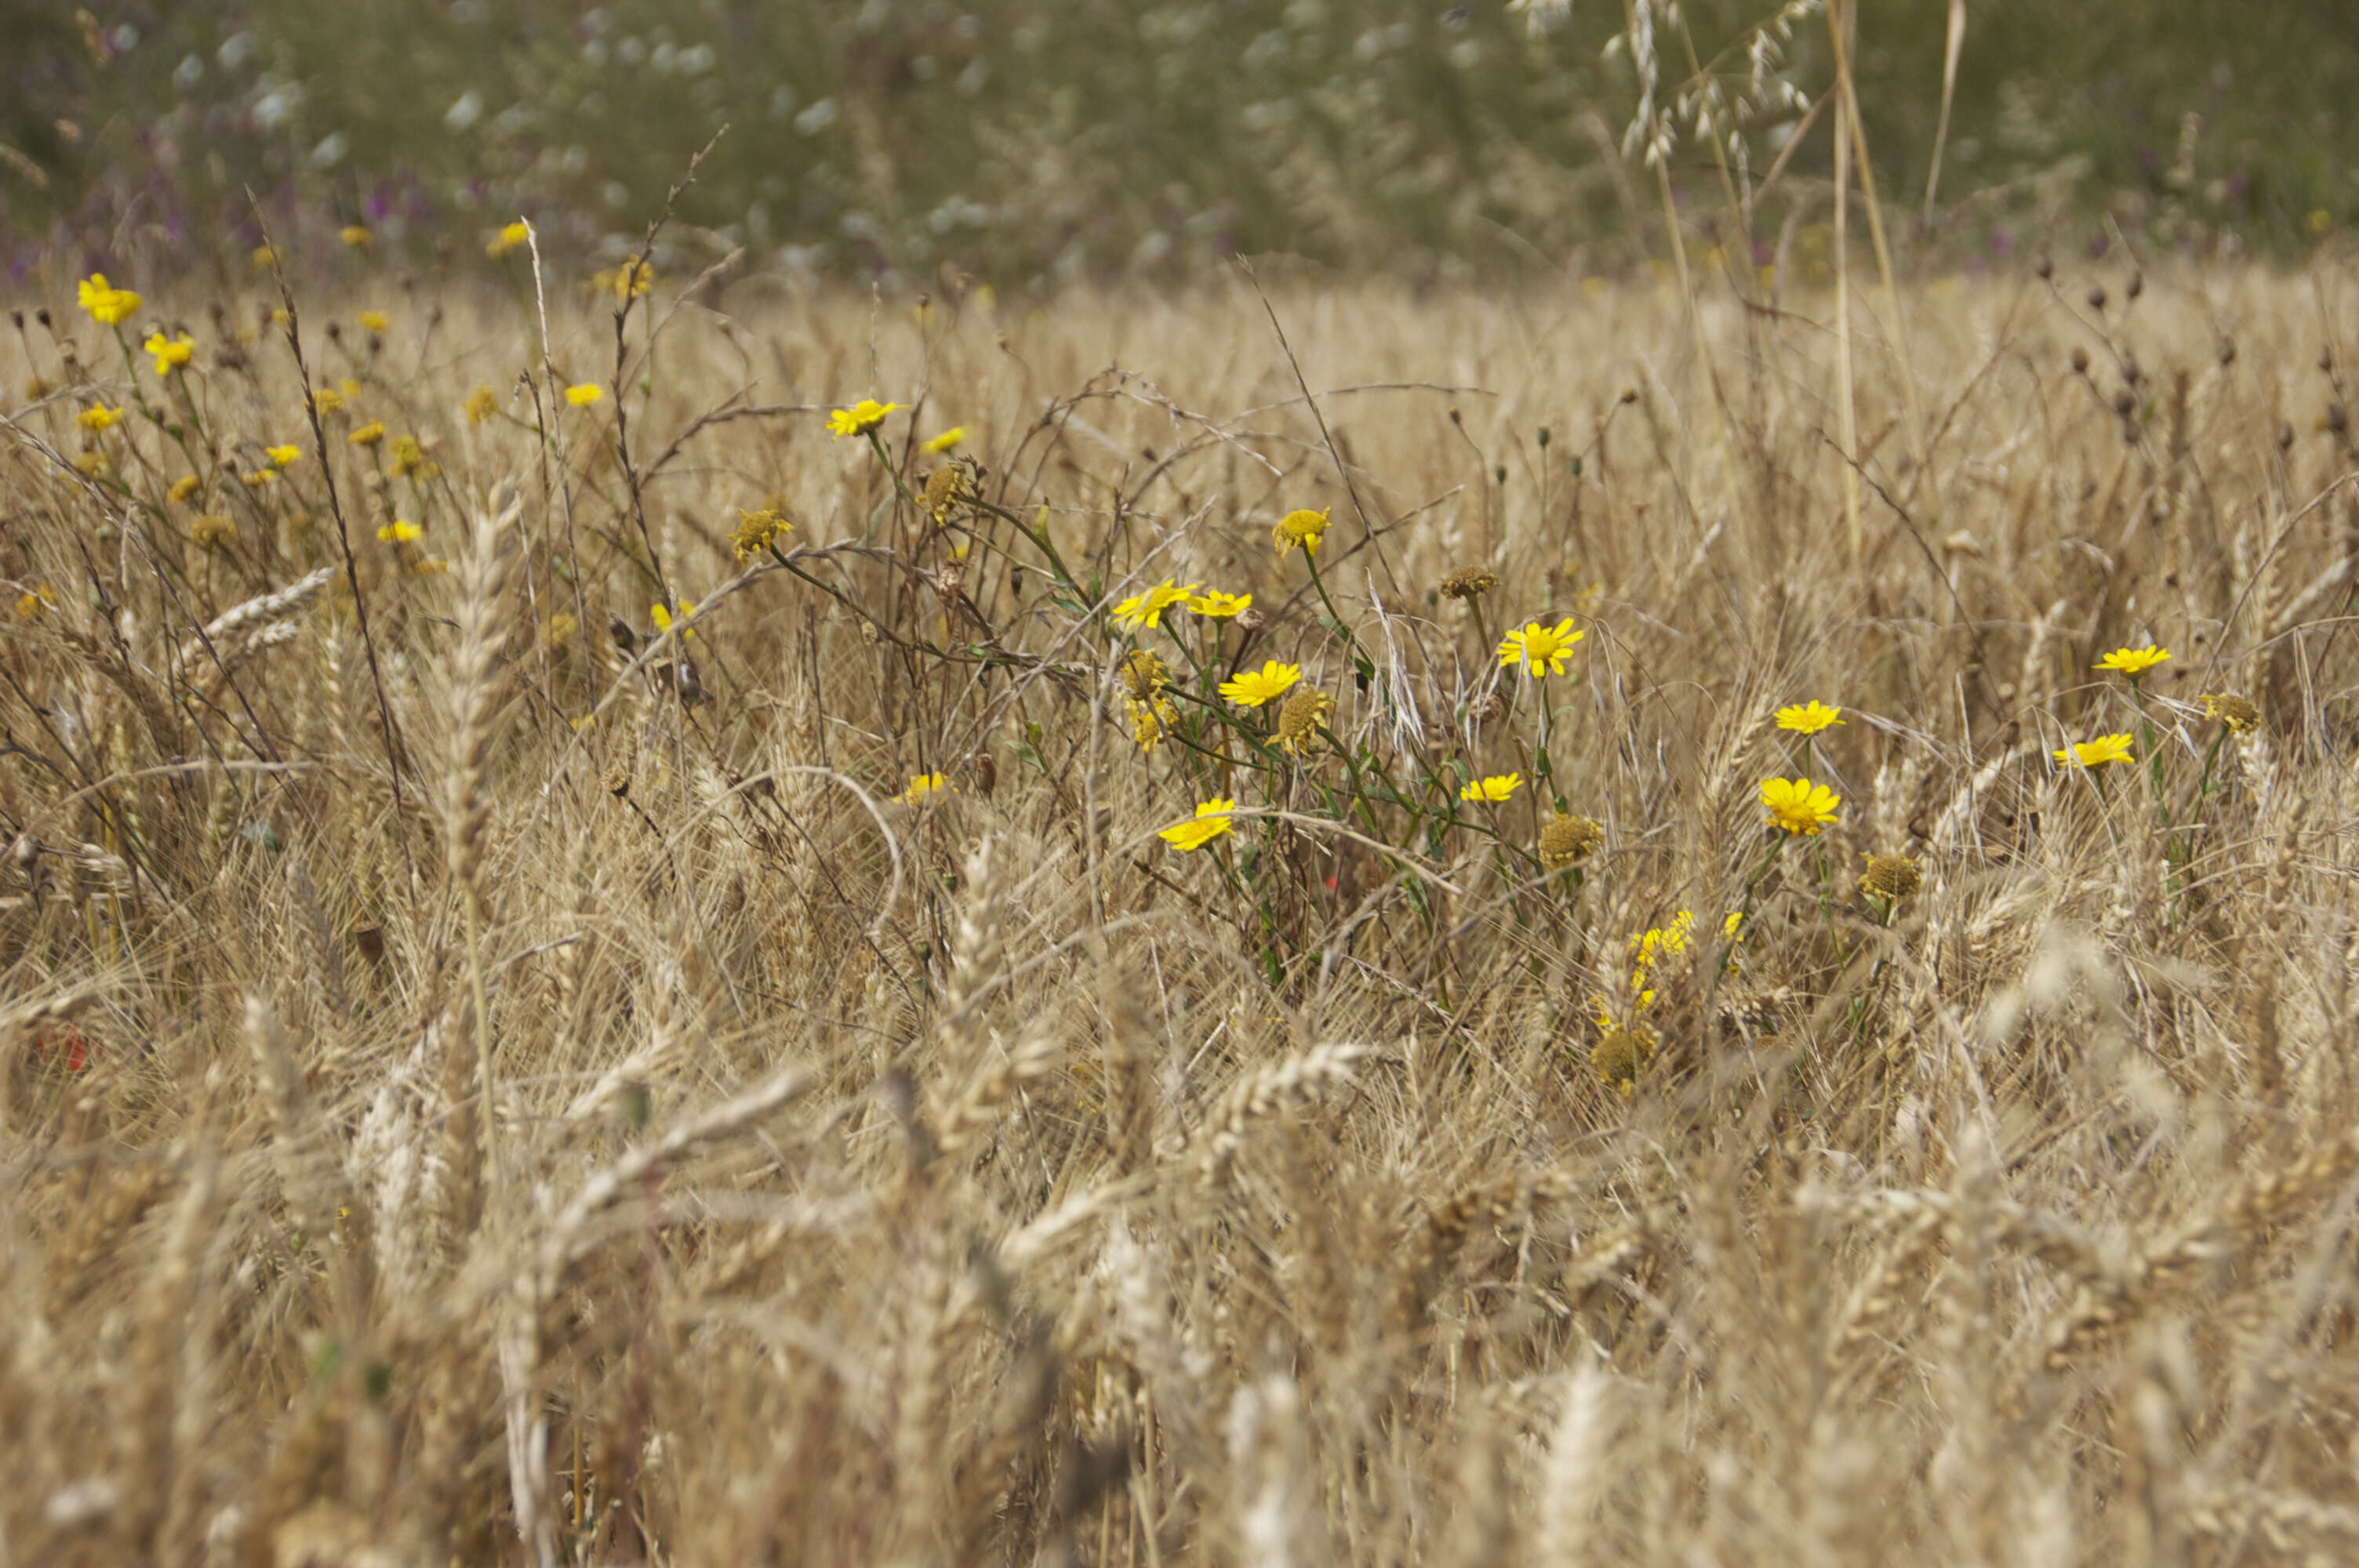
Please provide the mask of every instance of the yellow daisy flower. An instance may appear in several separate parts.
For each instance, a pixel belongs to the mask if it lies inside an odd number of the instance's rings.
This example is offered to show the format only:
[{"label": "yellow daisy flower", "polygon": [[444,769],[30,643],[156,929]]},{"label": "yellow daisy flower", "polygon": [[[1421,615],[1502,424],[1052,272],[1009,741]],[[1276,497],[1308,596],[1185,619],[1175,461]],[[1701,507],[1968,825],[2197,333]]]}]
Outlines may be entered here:
[{"label": "yellow daisy flower", "polygon": [[598,403],[604,395],[604,388],[595,384],[581,384],[568,386],[565,392],[566,400],[571,406],[585,407]]},{"label": "yellow daisy flower", "polygon": [[276,467],[283,469],[291,466],[299,460],[302,454],[299,446],[286,445],[272,446],[266,449],[266,454]]},{"label": "yellow daisy flower", "polygon": [[93,406],[76,414],[76,422],[82,428],[93,434],[102,433],[111,428],[122,419],[125,410],[120,406]]},{"label": "yellow daisy flower", "polygon": [[1506,775],[1495,775],[1470,782],[1462,788],[1459,798],[1462,800],[1498,803],[1507,801],[1522,784],[1519,772]]},{"label": "yellow daisy flower", "polygon": [[1288,555],[1297,545],[1300,545],[1309,556],[1316,556],[1322,535],[1330,525],[1329,517],[1332,508],[1314,512],[1300,508],[1287,514],[1273,529],[1273,539],[1281,558]]},{"label": "yellow daisy flower", "polygon": [[833,410],[829,416],[829,427],[834,438],[861,436],[881,425],[887,416],[902,406],[897,403],[880,404],[872,399],[864,399],[849,408]]},{"label": "yellow daisy flower", "polygon": [[1212,589],[1187,600],[1187,607],[1199,615],[1217,619],[1233,619],[1252,606],[1252,594],[1236,595]]},{"label": "yellow daisy flower", "polygon": [[892,798],[895,803],[912,806],[923,805],[936,795],[956,792],[945,775],[937,772],[910,776],[907,790]]},{"label": "yellow daisy flower", "polygon": [[2093,668],[2113,671],[2135,677],[2172,657],[2167,649],[2150,645],[2135,649],[2126,646],[2104,655]]},{"label": "yellow daisy flower", "polygon": [[112,326],[119,324],[136,311],[142,304],[142,297],[134,291],[112,287],[103,275],[95,273],[81,282],[78,287],[78,302],[83,309],[100,323]]},{"label": "yellow daisy flower", "polygon": [[681,631],[682,636],[694,636],[693,632],[689,630],[689,622],[692,620],[696,608],[694,602],[681,600],[677,617],[660,601],[650,606],[650,617],[658,633],[671,631],[676,624]]},{"label": "yellow daisy flower", "polygon": [[1805,777],[1792,780],[1769,779],[1760,784],[1760,801],[1768,811],[1767,824],[1792,835],[1817,836],[1825,826],[1837,822],[1841,798],[1824,784],[1815,784]]},{"label": "yellow daisy flower", "polygon": [[394,544],[414,542],[422,537],[422,529],[414,522],[398,519],[379,527],[376,532],[379,541]]},{"label": "yellow daisy flower", "polygon": [[385,425],[380,421],[371,421],[351,431],[348,437],[349,443],[356,446],[372,447],[383,441],[386,433]]},{"label": "yellow daisy flower", "polygon": [[1259,707],[1280,697],[1300,680],[1302,673],[1299,666],[1267,660],[1259,671],[1243,673],[1235,678],[1220,683],[1217,689],[1220,696],[1243,707]]},{"label": "yellow daisy flower", "polygon": [[1159,831],[1158,836],[1181,852],[1193,851],[1234,829],[1232,816],[1236,806],[1235,799],[1216,797],[1200,804],[1192,819],[1177,824]]},{"label": "yellow daisy flower", "polygon": [[1828,706],[1813,699],[1805,704],[1785,707],[1777,710],[1775,717],[1778,728],[1806,735],[1814,735],[1828,728],[1843,724],[1841,708]]},{"label": "yellow daisy flower", "polygon": [[357,318],[358,323],[366,330],[374,334],[381,334],[388,330],[391,323],[389,315],[384,311],[372,309],[359,312]]},{"label": "yellow daisy flower", "polygon": [[462,410],[471,425],[480,425],[494,416],[498,411],[498,399],[489,386],[477,386],[462,406]]},{"label": "yellow daisy flower", "polygon": [[188,364],[193,357],[195,344],[185,331],[168,339],[160,330],[150,334],[142,346],[144,351],[153,357],[155,373],[159,378],[168,375]]},{"label": "yellow daisy flower", "polygon": [[2113,762],[2133,761],[2132,738],[2128,733],[2114,733],[2090,741],[2074,743],[2052,753],[2057,761],[2092,768]]},{"label": "yellow daisy flower", "polygon": [[1575,629],[1572,618],[1566,617],[1551,629],[1530,622],[1522,630],[1509,633],[1499,646],[1499,662],[1502,666],[1522,664],[1529,676],[1563,674],[1569,651],[1585,636],[1585,633]]},{"label": "yellow daisy flower", "polygon": [[347,248],[363,249],[372,244],[374,236],[370,229],[359,224],[348,224],[339,230],[339,239]]},{"label": "yellow daisy flower", "polygon": [[922,443],[922,450],[929,454],[940,454],[951,450],[966,438],[969,432],[965,426],[956,426]]},{"label": "yellow daisy flower", "polygon": [[525,222],[519,221],[506,224],[485,246],[485,253],[490,258],[497,259],[526,244],[529,237],[529,230]]},{"label": "yellow daisy flower", "polygon": [[1125,631],[1136,632],[1157,622],[1168,608],[1189,600],[1196,593],[1197,584],[1177,585],[1173,579],[1166,579],[1157,587],[1122,600],[1115,605],[1113,614],[1116,625]]}]

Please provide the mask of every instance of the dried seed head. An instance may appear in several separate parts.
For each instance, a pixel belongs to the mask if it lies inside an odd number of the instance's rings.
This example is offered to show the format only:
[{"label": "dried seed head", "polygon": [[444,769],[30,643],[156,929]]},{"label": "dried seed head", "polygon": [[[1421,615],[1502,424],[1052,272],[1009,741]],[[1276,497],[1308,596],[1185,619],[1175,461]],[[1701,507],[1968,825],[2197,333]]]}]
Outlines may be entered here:
[{"label": "dried seed head", "polygon": [[1318,728],[1332,716],[1335,706],[1333,698],[1323,692],[1314,689],[1302,689],[1288,697],[1280,710],[1277,730],[1278,744],[1298,755],[1316,741]]},{"label": "dried seed head", "polygon": [[2107,302],[2107,293],[2102,284],[2093,284],[2088,290],[2086,297],[2088,303],[2093,309],[2103,311]]},{"label": "dried seed head", "polygon": [[623,763],[617,762],[607,768],[603,776],[603,784],[608,793],[618,799],[627,798],[632,786],[630,769]]},{"label": "dried seed head", "polygon": [[1506,708],[1506,700],[1500,692],[1494,688],[1470,706],[1469,716],[1478,726],[1495,722],[1505,715]]},{"label": "dried seed head", "polygon": [[1891,902],[1916,894],[1921,890],[1923,881],[1921,868],[1916,860],[1905,855],[1877,855],[1863,853],[1867,869],[1859,884],[1864,892]]},{"label": "dried seed head", "polygon": [[1603,845],[1603,825],[1587,816],[1560,814],[1541,829],[1537,845],[1542,867],[1551,871],[1562,870],[1585,860]]},{"label": "dried seed head", "polygon": [[928,511],[939,522],[944,520],[953,507],[972,498],[972,487],[966,470],[957,463],[948,463],[933,470],[926,479],[923,493]]},{"label": "dried seed head", "polygon": [[1129,653],[1117,666],[1117,676],[1131,697],[1142,701],[1152,701],[1170,685],[1170,673],[1164,662],[1151,651],[1140,649]]},{"label": "dried seed head", "polygon": [[2234,694],[2201,694],[2198,698],[2207,718],[2222,723],[2234,734],[2244,735],[2260,728],[2261,716],[2256,707],[2245,697]]},{"label": "dried seed head", "polygon": [[1234,618],[1235,623],[1242,633],[1248,635],[1256,634],[1265,629],[1267,623],[1267,616],[1258,608],[1247,607]]},{"label": "dried seed head", "polygon": [[1606,1022],[1601,1025],[1601,1036],[1590,1054],[1590,1062],[1602,1079],[1627,1098],[1633,1095],[1638,1076],[1652,1057],[1658,1039],[1653,1031],[1642,1025],[1627,1029]]},{"label": "dried seed head", "polygon": [[2072,370],[2077,374],[2085,374],[2090,362],[2089,356],[2085,349],[2076,345],[2071,351],[2070,358]]},{"label": "dried seed head", "polygon": [[1473,567],[1454,571],[1443,579],[1440,589],[1442,596],[1463,601],[1471,601],[1498,587],[1498,579],[1489,571]]}]

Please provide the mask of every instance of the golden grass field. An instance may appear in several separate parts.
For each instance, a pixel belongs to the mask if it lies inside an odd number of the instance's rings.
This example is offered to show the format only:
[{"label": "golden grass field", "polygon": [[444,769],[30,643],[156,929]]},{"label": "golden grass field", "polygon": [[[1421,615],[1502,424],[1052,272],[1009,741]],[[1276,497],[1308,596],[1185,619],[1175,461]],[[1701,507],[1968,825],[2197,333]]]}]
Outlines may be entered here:
[{"label": "golden grass field", "polygon": [[[1775,310],[1640,284],[1489,297],[1245,280],[1178,297],[914,300],[664,277],[627,314],[552,273],[544,332],[532,294],[295,288],[317,430],[268,289],[212,308],[157,277],[114,326],[58,292],[0,341],[0,1563],[2206,1563],[2344,1561],[2359,1545],[2352,1212],[2359,1172],[2350,617],[2359,515],[2346,399],[2346,278],[2093,273],[1926,285],[1854,297],[1850,420],[1830,297],[1789,294]],[[1802,776],[1839,796],[1821,832],[1771,827],[1762,784]],[[1582,633],[1545,681],[1498,652],[1523,627]],[[831,436],[831,411],[898,403],[871,435]],[[1815,700],[1843,720],[1808,735],[1772,716]],[[2153,643],[2171,656],[2131,679],[2098,661]],[[1192,850],[1158,836],[1222,800]],[[2111,735],[2126,762],[2058,761]]]}]

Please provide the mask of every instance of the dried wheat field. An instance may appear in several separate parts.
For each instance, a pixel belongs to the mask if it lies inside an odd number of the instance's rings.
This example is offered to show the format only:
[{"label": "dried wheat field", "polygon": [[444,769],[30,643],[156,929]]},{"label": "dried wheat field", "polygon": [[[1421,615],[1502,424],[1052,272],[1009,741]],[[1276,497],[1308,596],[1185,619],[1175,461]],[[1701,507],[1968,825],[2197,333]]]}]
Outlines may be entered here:
[{"label": "dried wheat field", "polygon": [[295,278],[301,370],[270,287],[215,305],[161,278],[63,281],[0,341],[0,1563],[33,1564],[2132,1563],[2339,1562],[2359,1548],[2359,1358],[2350,1345],[2359,1139],[2351,854],[2354,493],[2348,278],[2210,270],[2139,279],[2117,264],[1854,292],[1846,341],[1831,295],[1624,284],[1487,297],[1263,277],[1157,297],[873,297],[684,275],[490,291]]}]

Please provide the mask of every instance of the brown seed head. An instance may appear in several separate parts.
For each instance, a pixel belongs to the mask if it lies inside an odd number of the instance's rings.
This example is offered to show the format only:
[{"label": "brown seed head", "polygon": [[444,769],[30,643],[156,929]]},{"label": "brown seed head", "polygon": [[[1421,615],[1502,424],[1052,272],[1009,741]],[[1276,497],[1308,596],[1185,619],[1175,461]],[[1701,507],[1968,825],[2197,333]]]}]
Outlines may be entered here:
[{"label": "brown seed head", "polygon": [[2234,694],[2201,694],[2198,698],[2207,717],[2224,725],[2231,733],[2241,735],[2254,731],[2260,727],[2261,716],[2256,707],[2245,697]]},{"label": "brown seed head", "polygon": [[1298,755],[1316,741],[1318,728],[1332,716],[1335,706],[1333,698],[1323,692],[1314,689],[1302,689],[1288,697],[1280,710],[1277,730],[1278,744]]},{"label": "brown seed head", "polygon": [[1884,855],[1864,854],[1867,869],[1859,884],[1864,892],[1891,902],[1913,895],[1921,891],[1923,881],[1921,868],[1916,860],[1905,855]]},{"label": "brown seed head", "polygon": [[1496,588],[1499,580],[1495,574],[1478,568],[1468,568],[1452,572],[1440,583],[1440,592],[1445,597],[1463,601],[1471,601]]},{"label": "brown seed head", "polygon": [[1634,1093],[1638,1076],[1650,1059],[1658,1043],[1654,1032],[1643,1026],[1625,1029],[1611,1023],[1601,1025],[1601,1036],[1590,1054],[1591,1065],[1602,1079],[1627,1098]]},{"label": "brown seed head", "polygon": [[1603,844],[1603,826],[1595,820],[1582,816],[1560,815],[1543,827],[1538,840],[1538,852],[1543,867],[1551,871],[1563,870],[1588,859]]}]

